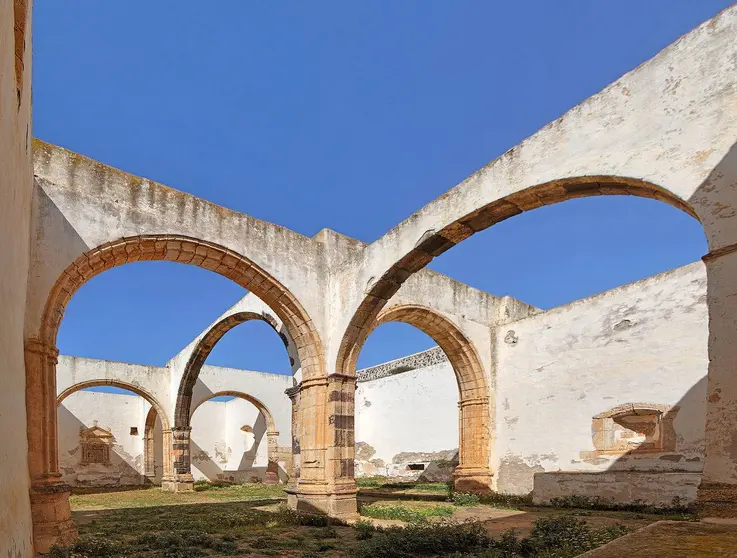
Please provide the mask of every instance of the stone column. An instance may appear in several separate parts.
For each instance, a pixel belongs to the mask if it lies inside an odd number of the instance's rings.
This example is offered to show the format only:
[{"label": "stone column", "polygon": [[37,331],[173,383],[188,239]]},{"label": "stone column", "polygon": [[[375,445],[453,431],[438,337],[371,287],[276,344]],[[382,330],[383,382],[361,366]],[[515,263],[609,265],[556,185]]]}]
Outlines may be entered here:
[{"label": "stone column", "polygon": [[279,477],[278,473],[279,467],[278,461],[279,457],[279,451],[278,440],[279,432],[271,430],[267,432],[267,466],[265,476],[265,484],[279,484]]},{"label": "stone column", "polygon": [[144,473],[144,479],[147,485],[153,483],[155,476],[155,442],[153,434],[153,428],[146,428],[144,435],[144,450],[145,454]]},{"label": "stone column", "polygon": [[70,487],[62,481],[58,468],[57,415],[56,392],[56,369],[58,350],[53,346],[32,338],[27,340],[24,349],[26,372],[26,399],[29,472],[31,481],[30,500],[33,525],[34,545],[36,552],[47,553],[53,545],[66,546],[78,539],[76,527],[71,518],[71,512],[69,503]]},{"label": "stone column", "polygon": [[351,518],[357,515],[357,489],[354,476],[355,458],[355,431],[354,420],[356,379],[353,375],[333,374],[328,377],[327,409],[328,413],[328,423],[330,428],[327,452],[327,471],[331,486],[331,495],[329,503],[329,512],[331,516],[342,518]]},{"label": "stone column", "polygon": [[490,440],[488,408],[489,401],[487,397],[475,397],[459,401],[459,464],[453,474],[454,490],[465,492],[490,492],[492,476],[489,464],[490,452]]},{"label": "stone column", "polygon": [[323,378],[305,379],[299,384],[297,414],[299,456],[298,477],[295,483],[287,487],[288,503],[292,508],[311,512],[324,513],[328,512],[328,488],[325,473],[325,456],[327,419],[325,411],[327,379]]},{"label": "stone column", "polygon": [[702,516],[737,518],[737,245],[732,245],[704,256],[707,272],[707,300],[709,315],[709,363],[708,372],[704,470],[698,494],[699,509]]},{"label": "stone column", "polygon": [[296,489],[299,478],[300,445],[299,440],[299,398],[300,384],[285,390],[286,395],[291,399],[291,457],[287,463],[287,473],[289,477],[287,484],[288,489]]},{"label": "stone column", "polygon": [[[164,435],[165,445],[164,447],[165,463],[170,462],[171,466],[169,471],[164,470],[164,475],[162,479],[162,490],[174,492],[192,492],[194,489],[194,479],[191,473],[190,446],[190,442],[191,426],[175,427],[171,431],[171,436]],[[170,450],[166,444],[166,438],[171,439]]]}]

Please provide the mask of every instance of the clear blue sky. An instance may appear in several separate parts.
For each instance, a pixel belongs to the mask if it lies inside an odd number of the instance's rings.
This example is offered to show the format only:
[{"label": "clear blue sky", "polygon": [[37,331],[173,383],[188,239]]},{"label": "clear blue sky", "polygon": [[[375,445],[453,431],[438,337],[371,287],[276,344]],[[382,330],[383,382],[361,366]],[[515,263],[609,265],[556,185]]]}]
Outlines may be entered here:
[{"label": "clear blue sky", "polygon": [[[447,0],[346,2],[166,1],[36,0],[34,10],[34,135],[106,163],[311,236],[325,226],[369,242],[471,173],[730,4],[729,0],[557,0],[505,2]],[[488,292],[510,295],[542,308],[555,306],[697,260],[707,251],[699,223],[659,202],[630,198],[598,198],[568,202],[518,216],[470,239],[432,263],[433,268]],[[201,269],[152,261],[107,271],[84,286],[70,303],[58,340],[62,353],[161,365],[246,292],[227,280]],[[286,373],[290,367],[279,338],[265,324],[247,323],[232,330],[215,349],[207,363]],[[409,326],[385,324],[370,337],[358,363],[363,367],[424,349],[433,343]]]}]

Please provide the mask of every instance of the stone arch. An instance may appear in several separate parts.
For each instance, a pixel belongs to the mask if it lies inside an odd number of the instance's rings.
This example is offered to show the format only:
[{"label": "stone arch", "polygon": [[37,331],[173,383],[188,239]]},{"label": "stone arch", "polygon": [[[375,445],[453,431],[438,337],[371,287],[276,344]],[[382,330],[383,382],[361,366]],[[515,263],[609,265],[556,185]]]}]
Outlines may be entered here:
[{"label": "stone arch", "polygon": [[[246,311],[231,314],[212,326],[198,343],[188,360],[178,390],[174,418],[175,427],[180,428],[190,426],[190,418],[195,409],[190,411],[193,391],[195,385],[202,367],[214,347],[225,334],[236,326],[251,320],[261,320],[268,324],[280,337],[285,346],[289,348],[289,341],[286,336],[279,331],[278,326],[279,322],[271,315],[267,313],[258,313]],[[258,403],[254,403],[258,408]]]},{"label": "stone arch", "polygon": [[[393,306],[381,312],[371,326],[369,333],[382,324],[389,322],[401,322],[414,326],[432,338],[440,347],[448,358],[455,374],[459,392],[459,464],[454,474],[454,482],[456,489],[464,491],[486,491],[490,490],[491,474],[490,468],[491,444],[490,422],[491,418],[489,387],[480,357],[472,343],[450,319],[435,310],[415,304]],[[355,375],[355,367],[349,371]]]},{"label": "stone arch", "polygon": [[223,390],[209,395],[201,400],[193,406],[187,420],[187,426],[197,408],[206,402],[216,397],[229,396],[238,398],[247,401],[255,406],[263,416],[266,423],[267,449],[267,457],[268,463],[266,473],[266,483],[275,483],[279,482],[278,470],[279,450],[278,437],[280,433],[276,426],[275,421],[271,412],[266,405],[257,398],[253,396],[243,392],[232,390]]},{"label": "stone arch", "polygon": [[[153,429],[157,415],[160,419],[162,426],[162,434],[164,445],[164,455],[171,452],[171,427],[164,408],[156,398],[140,387],[132,384],[116,380],[101,379],[99,380],[89,380],[72,385],[60,393],[55,401],[57,407],[62,403],[64,399],[76,392],[87,388],[104,386],[115,387],[132,392],[146,400],[151,406],[146,418],[145,427],[146,436],[151,435],[151,442],[153,446]],[[148,476],[148,462],[150,457],[153,467],[153,457],[152,448],[148,448],[148,438],[145,438],[144,449],[145,475]],[[168,465],[169,460],[164,458],[164,475],[171,475]]]},{"label": "stone arch", "polygon": [[[476,233],[523,212],[577,198],[606,195],[629,195],[663,201],[699,220],[693,207],[675,194],[660,186],[641,180],[608,176],[584,176],[552,181],[525,188],[485,204],[468,204],[468,212],[457,215],[432,217],[436,212],[441,213],[454,189],[432,202],[368,248],[365,257],[372,260],[375,253],[379,262],[375,267],[371,261],[367,267],[381,270],[368,279],[363,298],[349,321],[337,352],[336,370],[354,370],[360,349],[371,331],[373,321],[391,298],[411,275],[424,268],[436,257]],[[401,236],[413,233],[412,221],[426,215],[431,215],[428,220],[438,221],[438,227],[426,230],[414,243],[404,242]],[[389,262],[380,252],[383,247],[389,247],[390,243],[396,248],[390,251]]]},{"label": "stone arch", "polygon": [[[295,345],[305,378],[319,379],[324,376],[322,344],[314,324],[298,300],[277,280],[246,257],[219,245],[187,236],[168,234],[154,234],[127,237],[100,245],[80,255],[59,276],[46,299],[37,336],[27,337],[25,344],[28,452],[29,470],[32,482],[31,503],[35,516],[48,519],[34,521],[34,536],[38,548],[47,548],[56,542],[74,541],[77,537],[68,504],[68,494],[59,480],[56,399],[57,334],[67,305],[78,289],[91,278],[114,267],[137,261],[170,261],[198,266],[212,271],[230,279],[250,291],[272,308],[281,320]],[[172,454],[176,449],[176,432],[172,431]],[[315,419],[328,421],[323,414]],[[318,470],[316,474],[319,478],[325,472]]]}]

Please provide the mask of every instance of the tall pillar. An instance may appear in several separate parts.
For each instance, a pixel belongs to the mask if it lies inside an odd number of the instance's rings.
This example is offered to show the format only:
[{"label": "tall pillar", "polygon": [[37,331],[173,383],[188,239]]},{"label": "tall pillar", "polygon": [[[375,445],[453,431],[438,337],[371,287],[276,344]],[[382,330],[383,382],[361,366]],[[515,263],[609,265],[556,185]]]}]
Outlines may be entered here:
[{"label": "tall pillar", "polygon": [[328,377],[327,396],[327,404],[329,432],[326,468],[330,486],[329,515],[341,518],[351,518],[357,516],[357,488],[354,477],[355,459],[355,402],[356,380],[354,375],[333,374]]},{"label": "tall pillar", "polygon": [[698,505],[702,516],[737,518],[737,244],[704,255],[707,273],[707,300],[709,315],[709,365],[708,370],[704,469],[698,493]]},{"label": "tall pillar", "polygon": [[53,545],[68,546],[78,538],[77,530],[71,518],[69,499],[71,488],[61,480],[61,475],[58,470],[58,452],[56,388],[56,370],[58,351],[54,346],[42,343],[37,339],[27,339],[24,349],[26,372],[26,401],[29,473],[31,479],[30,500],[33,525],[34,545],[36,552],[48,552]]},{"label": "tall pillar", "polygon": [[[171,429],[171,436],[164,435],[164,456],[165,468],[164,475],[162,479],[162,490],[174,492],[190,492],[194,491],[194,479],[191,473],[190,446],[190,442],[191,426],[176,426]],[[169,448],[166,443],[168,437],[171,440]],[[171,464],[168,471],[166,469],[166,462]]]},{"label": "tall pillar", "polygon": [[300,425],[299,420],[299,398],[300,384],[286,390],[285,393],[290,399],[292,405],[291,410],[291,459],[288,464],[289,484],[295,484],[299,478],[300,449],[299,434]]},{"label": "tall pillar", "polygon": [[265,484],[279,484],[279,465],[278,461],[279,457],[279,448],[278,441],[279,431],[269,430],[267,433],[267,466],[265,476]]},{"label": "tall pillar", "polygon": [[479,493],[490,492],[492,476],[489,464],[490,452],[489,411],[489,397],[475,397],[459,401],[459,463],[453,474],[453,481],[455,490],[463,492],[474,492]]},{"label": "tall pillar", "polygon": [[144,454],[145,458],[144,467],[144,480],[147,485],[153,483],[155,476],[155,442],[153,434],[153,428],[147,427],[144,434]]}]

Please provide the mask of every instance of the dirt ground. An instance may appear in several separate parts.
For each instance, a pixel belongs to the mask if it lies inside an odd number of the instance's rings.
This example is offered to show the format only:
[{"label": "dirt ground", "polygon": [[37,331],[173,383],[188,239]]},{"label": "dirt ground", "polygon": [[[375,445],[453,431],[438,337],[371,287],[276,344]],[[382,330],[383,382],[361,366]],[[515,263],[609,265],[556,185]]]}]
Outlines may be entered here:
[{"label": "dirt ground", "polygon": [[674,558],[737,557],[737,524],[715,524],[704,522],[691,522],[661,521],[653,524],[641,530],[617,539],[602,547],[588,552],[584,556],[588,558],[619,558],[626,556],[641,558]]}]

